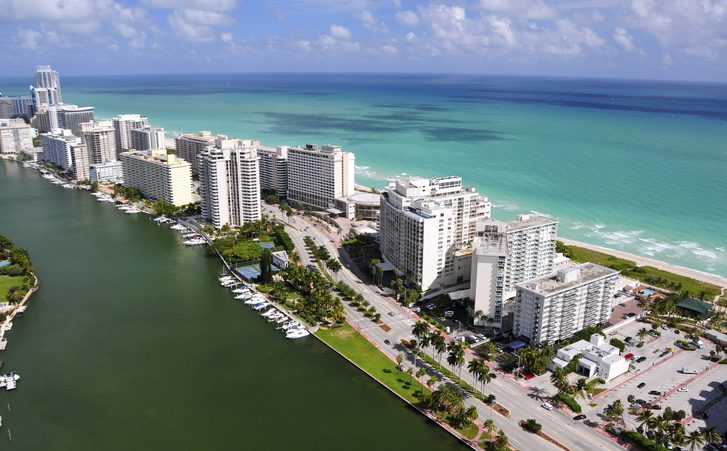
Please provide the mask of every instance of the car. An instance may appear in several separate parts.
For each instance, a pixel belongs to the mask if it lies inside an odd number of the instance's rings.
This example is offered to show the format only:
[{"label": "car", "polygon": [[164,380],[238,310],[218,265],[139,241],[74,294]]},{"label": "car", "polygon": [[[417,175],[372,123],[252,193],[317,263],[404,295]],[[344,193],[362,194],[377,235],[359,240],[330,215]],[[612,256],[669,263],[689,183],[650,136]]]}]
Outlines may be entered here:
[{"label": "car", "polygon": [[634,357],[635,356],[631,353],[627,353],[629,354],[624,355],[624,359],[628,360],[632,360]]},{"label": "car", "polygon": [[448,310],[444,312],[444,317],[446,318],[450,318],[454,316],[454,311],[450,310]]},{"label": "car", "polygon": [[660,391],[654,390],[653,390],[649,391],[649,393],[650,395],[659,396],[662,394]]},{"label": "car", "polygon": [[431,303],[433,304],[429,304],[425,307],[429,310],[433,310],[435,308],[435,304]]},{"label": "car", "polygon": [[394,316],[394,312],[388,312],[388,316],[392,317]]},{"label": "car", "polygon": [[576,415],[573,419],[573,420],[578,421],[582,420],[586,418],[586,415],[582,414],[578,415]]},{"label": "car", "polygon": [[641,399],[637,399],[633,402],[639,405],[645,405],[647,402],[645,400]]},{"label": "car", "polygon": [[688,392],[688,388],[686,387],[680,387],[676,390],[679,392]]},{"label": "car", "polygon": [[496,379],[497,377],[497,375],[495,373],[491,372],[490,371],[489,375],[492,379]]},{"label": "car", "polygon": [[626,307],[626,303],[620,303],[619,305],[622,307]]},{"label": "car", "polygon": [[680,334],[680,331],[678,329],[674,329],[674,333],[676,334]]},{"label": "car", "polygon": [[636,361],[639,363],[641,363],[647,360],[646,357],[642,356],[643,357],[639,357]]},{"label": "car", "polygon": [[642,358],[642,356],[634,354],[633,356],[633,360],[637,361],[638,359]]},{"label": "car", "polygon": [[651,408],[653,410],[662,410],[662,407],[659,405],[652,405]]},{"label": "car", "polygon": [[540,405],[545,409],[549,411],[553,410],[554,406],[551,404],[547,402],[545,402]]},{"label": "car", "polygon": [[629,337],[631,336],[627,337],[623,340],[627,343],[631,343],[634,340],[633,337]]},{"label": "car", "polygon": [[664,330],[668,330],[668,326],[664,324],[662,324],[661,327]]},{"label": "car", "polygon": [[386,345],[390,345],[392,343],[387,339],[385,339],[384,342]]},{"label": "car", "polygon": [[646,383],[645,382],[641,382],[641,383],[637,385],[637,388],[640,388],[638,389],[642,388],[646,386]]},{"label": "car", "polygon": [[534,374],[530,373],[526,374],[524,376],[525,381],[526,380],[530,380],[534,378],[535,376]]},{"label": "car", "polygon": [[637,316],[637,313],[633,312],[631,312],[626,315],[629,317],[633,317]]}]

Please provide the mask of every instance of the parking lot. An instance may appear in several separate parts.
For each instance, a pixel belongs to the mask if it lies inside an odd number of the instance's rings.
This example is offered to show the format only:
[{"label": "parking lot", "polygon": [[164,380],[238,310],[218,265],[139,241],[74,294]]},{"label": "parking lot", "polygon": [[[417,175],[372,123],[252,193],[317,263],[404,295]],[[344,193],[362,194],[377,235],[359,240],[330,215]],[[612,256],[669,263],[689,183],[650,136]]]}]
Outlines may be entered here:
[{"label": "parking lot", "polygon": [[[714,364],[708,360],[709,352],[715,348],[711,343],[705,342],[705,348],[692,351],[684,351],[674,345],[675,340],[680,339],[685,340],[683,331],[678,334],[672,329],[665,330],[660,328],[661,336],[656,338],[649,336],[641,349],[636,346],[638,342],[637,331],[642,328],[651,329],[649,324],[635,322],[624,327],[609,335],[609,339],[618,338],[623,341],[628,337],[633,337],[632,345],[627,345],[625,352],[646,358],[642,363],[631,362],[630,372],[616,378],[604,387],[608,390],[593,400],[598,406],[594,408],[585,405],[589,418],[601,413],[607,405],[618,399],[628,408],[627,396],[632,394],[637,398],[662,408],[669,407],[675,410],[684,410],[688,416],[701,414],[708,403],[715,403],[706,410],[707,421],[703,418],[688,419],[689,428],[703,427],[707,424],[717,426],[723,433],[727,427],[727,401],[714,402],[724,396],[719,385],[727,380],[727,365]],[[629,427],[636,427],[635,416],[625,412],[624,419]],[[682,369],[696,370],[696,374],[683,374]],[[658,395],[648,393],[657,390]],[[668,352],[666,348],[671,348],[674,352]]]}]

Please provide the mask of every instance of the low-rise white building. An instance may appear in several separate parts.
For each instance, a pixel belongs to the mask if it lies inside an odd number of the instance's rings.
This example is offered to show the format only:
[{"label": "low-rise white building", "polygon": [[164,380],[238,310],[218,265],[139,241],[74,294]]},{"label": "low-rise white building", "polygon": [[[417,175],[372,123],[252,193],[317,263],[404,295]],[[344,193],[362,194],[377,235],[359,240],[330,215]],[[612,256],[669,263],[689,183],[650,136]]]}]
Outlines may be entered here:
[{"label": "low-rise white building", "polygon": [[272,252],[272,264],[278,268],[283,269],[287,269],[289,264],[289,259],[287,253],[283,250],[280,251]]},{"label": "low-rise white building", "polygon": [[590,378],[595,377],[603,378],[607,382],[618,376],[627,372],[629,368],[629,364],[627,360],[619,354],[619,349],[609,344],[605,343],[605,338],[601,335],[597,333],[591,336],[590,341],[582,340],[578,341],[558,350],[555,359],[548,365],[551,370],[565,367],[576,355],[581,354],[576,370],[576,372]]},{"label": "low-rise white building", "polygon": [[123,163],[120,161],[110,161],[108,162],[89,165],[90,181],[92,183],[98,183],[102,184],[107,183],[124,184],[123,173]]},{"label": "low-rise white building", "polygon": [[532,343],[553,342],[571,337],[576,332],[588,326],[594,326],[608,322],[610,316],[615,287],[618,277],[618,271],[592,263],[585,263],[566,269],[560,270],[555,273],[516,284],[516,293],[514,336],[523,337]]},{"label": "low-rise white building", "polygon": [[193,202],[192,193],[191,167],[189,163],[181,159],[176,158],[175,154],[168,154],[165,148],[146,151],[129,151],[120,153],[120,159],[123,164],[124,186],[138,188],[145,197],[157,200],[162,200],[176,206],[183,206]]}]

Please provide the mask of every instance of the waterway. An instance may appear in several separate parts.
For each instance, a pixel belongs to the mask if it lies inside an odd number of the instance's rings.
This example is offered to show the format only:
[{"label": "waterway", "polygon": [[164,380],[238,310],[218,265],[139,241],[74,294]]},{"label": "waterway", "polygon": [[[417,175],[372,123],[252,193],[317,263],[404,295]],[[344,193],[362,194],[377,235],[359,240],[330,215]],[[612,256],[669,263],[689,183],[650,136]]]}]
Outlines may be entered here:
[{"label": "waterway", "polygon": [[291,342],[217,284],[216,277],[222,267],[217,259],[205,256],[205,250],[184,248],[177,233],[155,224],[145,215],[128,215],[86,194],[46,183],[39,174],[16,163],[0,161],[0,233],[29,250],[42,287],[31,299],[27,314],[16,319],[3,358],[3,372],[16,371],[22,376],[15,392],[0,392],[0,414],[3,418],[0,449],[253,449],[413,449],[422,450],[463,449],[460,444],[311,337]]}]

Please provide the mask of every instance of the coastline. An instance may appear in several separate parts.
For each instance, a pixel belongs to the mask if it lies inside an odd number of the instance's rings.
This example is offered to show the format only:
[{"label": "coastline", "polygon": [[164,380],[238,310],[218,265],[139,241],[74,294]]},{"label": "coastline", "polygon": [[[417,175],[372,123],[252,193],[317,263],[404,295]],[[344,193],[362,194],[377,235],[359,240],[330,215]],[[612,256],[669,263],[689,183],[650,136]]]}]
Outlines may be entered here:
[{"label": "coastline", "polygon": [[39,280],[37,276],[33,273],[31,273],[35,284],[31,287],[28,291],[22,300],[18,304],[15,309],[12,310],[5,319],[0,327],[0,343],[4,343],[0,351],[6,350],[7,342],[5,338],[5,334],[8,330],[7,325],[12,322],[18,313],[25,311],[25,305],[31,296],[33,294],[38,290]]},{"label": "coastline", "polygon": [[573,245],[596,251],[606,253],[621,258],[628,259],[640,266],[650,266],[679,275],[720,286],[724,289],[727,289],[727,278],[717,275],[654,259],[633,254],[627,252],[601,246],[570,239],[559,236],[557,239],[567,245]]}]

